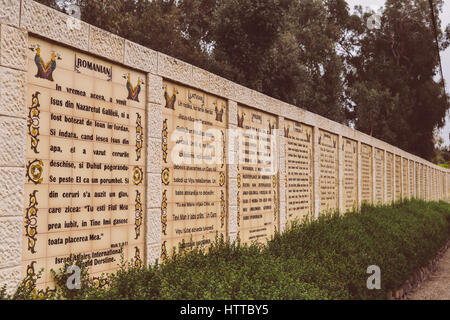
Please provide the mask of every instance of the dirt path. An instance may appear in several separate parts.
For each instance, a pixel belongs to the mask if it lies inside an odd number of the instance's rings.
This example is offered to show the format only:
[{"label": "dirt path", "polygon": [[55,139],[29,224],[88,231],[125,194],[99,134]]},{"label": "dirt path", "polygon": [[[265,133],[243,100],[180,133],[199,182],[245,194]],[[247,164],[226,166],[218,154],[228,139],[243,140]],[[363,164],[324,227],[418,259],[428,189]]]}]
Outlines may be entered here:
[{"label": "dirt path", "polygon": [[429,279],[423,282],[417,290],[408,295],[407,300],[450,300],[450,247],[439,261],[437,271],[431,275]]}]

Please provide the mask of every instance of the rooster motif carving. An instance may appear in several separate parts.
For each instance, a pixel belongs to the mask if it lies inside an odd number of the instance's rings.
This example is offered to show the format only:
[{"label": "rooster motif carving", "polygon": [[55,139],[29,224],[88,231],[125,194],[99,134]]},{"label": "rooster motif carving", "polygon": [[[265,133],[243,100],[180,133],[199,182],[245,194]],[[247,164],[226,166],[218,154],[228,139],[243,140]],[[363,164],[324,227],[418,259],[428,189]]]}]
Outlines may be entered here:
[{"label": "rooster motif carving", "polygon": [[49,62],[45,63],[41,56],[41,50],[39,46],[35,47],[37,48],[30,48],[31,51],[36,52],[36,54],[34,60],[37,67],[37,74],[34,76],[37,78],[45,79],[49,81],[54,81],[53,77],[53,73],[56,69],[57,65],[56,60],[61,60],[61,57],[54,52],[52,52],[51,60]]},{"label": "rooster motif carving", "polygon": [[174,110],[176,100],[176,96],[177,92],[175,88],[173,89],[173,93],[171,97],[169,97],[169,95],[167,91],[167,87],[165,87],[164,97],[166,102],[165,108],[166,106],[166,108]]},{"label": "rooster motif carving", "polygon": [[237,121],[238,119],[238,127],[243,128],[244,124],[245,114],[243,111],[240,117],[238,112],[237,117],[238,117]]},{"label": "rooster motif carving", "polygon": [[138,78],[138,82],[136,86],[131,85],[130,74],[127,74],[123,77],[127,79],[127,84],[126,86],[128,91],[128,95],[127,99],[130,100],[134,101],[139,102],[139,95],[141,91],[141,84],[144,84],[144,82],[139,79]]},{"label": "rooster motif carving", "polygon": [[222,122],[223,120],[224,109],[224,105],[222,104],[221,108],[219,111],[218,104],[217,102],[214,103],[215,107],[216,121]]}]

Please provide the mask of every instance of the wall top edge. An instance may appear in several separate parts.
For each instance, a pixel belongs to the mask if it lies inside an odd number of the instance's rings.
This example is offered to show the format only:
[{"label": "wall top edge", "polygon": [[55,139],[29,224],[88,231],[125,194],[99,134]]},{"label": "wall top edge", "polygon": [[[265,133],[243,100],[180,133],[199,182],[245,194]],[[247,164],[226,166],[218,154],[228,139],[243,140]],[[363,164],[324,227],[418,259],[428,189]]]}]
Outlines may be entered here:
[{"label": "wall top edge", "polygon": [[[32,0],[16,0],[7,5],[6,11],[15,12],[20,16],[10,21],[0,17],[0,23],[15,26],[46,39],[62,43],[66,46],[85,51],[103,58],[143,72],[150,73],[174,81],[179,82],[235,102],[295,121],[318,127],[322,129],[392,153],[450,174],[450,170],[438,166],[426,160],[402,150],[383,141],[302,108],[292,105],[241,85],[175,58],[153,50],[101,29],[83,22],[74,28],[69,21],[70,16]],[[120,52],[104,50],[110,43],[114,45]],[[173,77],[175,72],[181,72],[181,76]],[[103,39],[98,39],[99,33]]]}]

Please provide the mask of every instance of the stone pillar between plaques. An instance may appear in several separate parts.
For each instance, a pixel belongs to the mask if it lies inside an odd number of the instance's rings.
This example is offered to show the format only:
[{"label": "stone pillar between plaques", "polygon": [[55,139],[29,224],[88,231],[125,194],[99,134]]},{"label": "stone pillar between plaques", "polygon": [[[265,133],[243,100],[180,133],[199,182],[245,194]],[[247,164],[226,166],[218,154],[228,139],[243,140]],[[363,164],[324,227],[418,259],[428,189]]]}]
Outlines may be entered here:
[{"label": "stone pillar between plaques", "polygon": [[404,176],[403,171],[404,173],[403,164],[403,157],[400,156],[400,189],[400,199],[403,199],[405,196],[403,190],[404,192]]},{"label": "stone pillar between plaques", "polygon": [[339,212],[342,216],[345,212],[343,195],[344,181],[344,162],[342,148],[343,143],[343,139],[342,135],[338,135],[338,146],[337,150],[338,154],[338,206]]},{"label": "stone pillar between plaques", "polygon": [[387,151],[385,150],[383,150],[384,158],[384,175],[383,177],[384,181],[383,198],[383,203],[386,204],[387,202],[387,182],[388,184],[387,177]]},{"label": "stone pillar between plaques", "polygon": [[393,181],[392,190],[392,201],[395,202],[396,200],[396,186],[398,183],[396,173],[396,165],[397,157],[395,153],[393,153],[392,170]]},{"label": "stone pillar between plaques", "polygon": [[238,107],[236,102],[228,99],[228,129],[226,141],[227,145],[226,149],[227,169],[227,195],[228,203],[227,212],[228,221],[227,230],[229,242],[236,242],[238,233],[237,208],[237,201],[238,183],[237,179],[238,173],[238,161],[239,157],[238,152],[238,137],[232,133],[238,129],[237,122]]},{"label": "stone pillar between plaques", "polygon": [[278,117],[278,128],[277,132],[278,146],[278,190],[279,212],[279,231],[284,232],[286,225],[287,220],[286,215],[286,152],[286,143],[284,135],[284,117]]},{"label": "stone pillar between plaques", "polygon": [[[27,104],[27,83],[26,73],[28,65],[27,60],[28,34],[25,30],[4,24],[0,24],[0,81],[2,85],[0,92],[0,148],[2,152],[0,156],[0,288],[6,285],[7,293],[12,293],[18,286],[22,278],[21,274],[22,252],[22,239],[24,210],[24,194],[26,158],[25,151],[26,142],[28,109]],[[0,16],[0,22],[12,23],[11,17]],[[3,13],[8,10],[8,6],[16,6],[12,2],[1,9]]]},{"label": "stone pillar between plaques", "polygon": [[416,162],[414,161],[412,162],[413,166],[413,189],[412,194],[413,198],[417,198],[417,193],[416,189],[417,191],[416,178]]},{"label": "stone pillar between plaques", "polygon": [[320,200],[319,179],[320,175],[319,168],[319,127],[315,126],[313,128],[313,159],[314,159],[313,163],[314,171],[313,183],[314,205],[314,216],[316,219],[319,217],[320,209]]},{"label": "stone pillar between plaques", "polygon": [[358,209],[361,208],[362,200],[362,190],[361,171],[361,148],[362,146],[360,141],[357,141],[357,173],[358,171],[357,178],[357,184],[358,188],[357,193],[357,199]]},{"label": "stone pillar between plaques", "polygon": [[406,159],[406,164],[407,162],[406,171],[407,172],[406,176],[407,182],[403,181],[403,183],[406,183],[406,192],[405,199],[411,199],[411,182],[410,184],[411,179],[410,175],[411,175],[409,159],[407,157]]},{"label": "stone pillar between plaques", "polygon": [[372,204],[376,204],[376,167],[375,152],[376,148],[373,146],[371,147],[372,153],[371,152],[372,160],[372,178],[371,176],[372,182]]},{"label": "stone pillar between plaques", "polygon": [[146,231],[146,258],[148,264],[154,264],[157,260],[159,263],[161,256],[162,226],[161,216],[162,204],[162,184],[161,180],[162,162],[162,141],[163,121],[162,110],[163,106],[162,97],[162,93],[163,79],[159,76],[147,73],[147,101],[148,105],[147,112],[148,125],[147,136],[147,204]]}]

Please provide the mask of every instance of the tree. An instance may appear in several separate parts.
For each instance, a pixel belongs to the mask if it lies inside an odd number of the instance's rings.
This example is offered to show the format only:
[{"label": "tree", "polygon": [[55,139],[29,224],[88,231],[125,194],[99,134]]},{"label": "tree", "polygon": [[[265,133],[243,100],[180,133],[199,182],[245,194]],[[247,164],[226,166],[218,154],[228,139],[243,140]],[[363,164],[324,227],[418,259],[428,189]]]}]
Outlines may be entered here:
[{"label": "tree", "polygon": [[[433,130],[443,126],[449,98],[444,93],[442,82],[435,81],[438,69],[438,61],[428,0],[387,0],[381,19],[381,28],[370,29],[364,28],[357,47],[359,49],[356,55],[347,57],[347,62],[357,71],[348,73],[346,85],[350,115],[357,129],[424,158],[431,159],[434,153]],[[443,33],[438,33],[441,51],[449,45]],[[363,14],[360,23],[366,23],[370,14]],[[436,11],[442,6],[443,1],[435,1]]]}]

